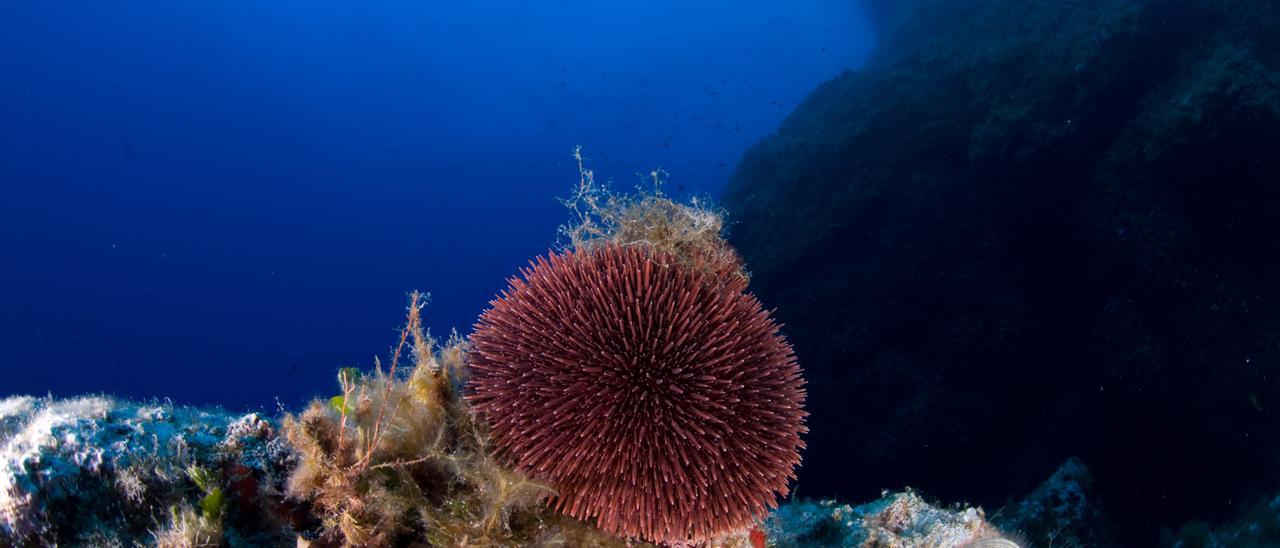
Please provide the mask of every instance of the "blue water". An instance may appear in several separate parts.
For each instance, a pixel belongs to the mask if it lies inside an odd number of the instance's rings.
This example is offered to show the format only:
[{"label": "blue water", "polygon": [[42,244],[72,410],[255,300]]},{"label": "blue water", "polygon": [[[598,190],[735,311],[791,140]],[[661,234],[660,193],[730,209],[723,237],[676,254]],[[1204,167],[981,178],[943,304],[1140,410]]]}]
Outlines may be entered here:
[{"label": "blue water", "polygon": [[7,2],[0,6],[0,394],[105,392],[133,398],[168,397],[177,402],[271,409],[332,391],[334,372],[343,365],[367,366],[393,342],[408,290],[431,292],[426,321],[438,336],[456,326],[465,333],[507,275],[555,243],[557,226],[568,218],[554,198],[566,196],[577,178],[569,151],[581,144],[600,175],[627,189],[656,166],[670,172],[669,193],[716,197],[745,148],[769,133],[817,84],[861,63],[875,40],[852,1],[785,2],[716,0],[696,2],[177,2]]}]

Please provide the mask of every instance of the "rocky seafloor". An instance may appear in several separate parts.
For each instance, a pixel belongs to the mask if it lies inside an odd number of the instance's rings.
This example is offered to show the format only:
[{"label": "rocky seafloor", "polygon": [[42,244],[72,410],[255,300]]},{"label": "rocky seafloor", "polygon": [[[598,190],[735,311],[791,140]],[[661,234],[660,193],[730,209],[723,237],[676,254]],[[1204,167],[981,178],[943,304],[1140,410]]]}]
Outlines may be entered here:
[{"label": "rocky seafloor", "polygon": [[[320,525],[304,504],[287,497],[285,483],[299,461],[299,453],[280,433],[280,421],[256,413],[238,414],[215,408],[188,408],[160,402],[131,402],[100,395],[59,399],[18,396],[0,400],[0,542],[6,545],[175,546],[190,543],[198,522],[216,513],[217,536],[202,539],[210,546],[308,546]],[[1034,491],[993,511],[953,501],[938,501],[903,486],[867,503],[791,498],[750,531],[723,540],[723,545],[912,547],[917,546],[1100,546],[1112,544],[1107,517],[1094,498],[1091,475],[1079,459],[1069,459]],[[1169,544],[1236,546],[1271,539],[1280,527],[1280,502],[1258,506],[1238,521],[1216,527],[1193,523]],[[540,538],[540,545],[575,545],[581,534],[547,530]],[[212,490],[220,491],[215,509],[208,506]]]}]

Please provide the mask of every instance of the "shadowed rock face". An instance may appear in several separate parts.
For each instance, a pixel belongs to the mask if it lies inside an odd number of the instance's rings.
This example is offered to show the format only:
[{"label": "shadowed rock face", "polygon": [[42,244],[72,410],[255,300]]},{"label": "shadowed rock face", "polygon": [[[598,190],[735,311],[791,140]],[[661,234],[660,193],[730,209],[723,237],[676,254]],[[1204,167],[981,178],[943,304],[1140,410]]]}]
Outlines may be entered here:
[{"label": "shadowed rock face", "polygon": [[1280,483],[1280,218],[1280,39],[1280,6],[1268,1],[1150,0],[918,0],[892,3],[868,0],[868,9],[881,25],[881,49],[864,70],[840,75],[816,89],[779,130],[746,153],[723,199],[735,222],[731,237],[753,273],[752,288],[782,321],[810,381],[811,431],[799,485],[803,495],[867,498],[882,489],[910,485],[944,498],[965,498],[997,507],[1007,494],[1027,491],[1070,454],[1079,454],[1094,470],[1099,491],[1127,542],[1150,544],[1160,524],[1176,526],[1191,516],[1220,517]]}]

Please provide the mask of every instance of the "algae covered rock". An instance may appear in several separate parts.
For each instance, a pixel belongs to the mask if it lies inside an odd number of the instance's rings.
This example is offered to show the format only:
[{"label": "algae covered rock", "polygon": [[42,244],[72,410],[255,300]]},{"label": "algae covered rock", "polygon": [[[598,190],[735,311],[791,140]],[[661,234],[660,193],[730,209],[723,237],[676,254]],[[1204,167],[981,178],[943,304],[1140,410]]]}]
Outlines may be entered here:
[{"label": "algae covered rock", "polygon": [[769,545],[781,548],[829,546],[895,548],[922,546],[987,546],[991,548],[1018,546],[988,521],[981,509],[965,506],[946,508],[928,503],[918,493],[908,490],[903,492],[886,493],[878,500],[855,507],[830,500],[812,501],[793,501],[779,507],[763,522]]},{"label": "algae covered rock", "polygon": [[[130,545],[155,543],[173,524],[173,518],[198,508],[213,488],[226,494],[199,519],[207,519],[208,544],[247,545],[281,540],[275,519],[264,508],[278,509],[276,499],[293,460],[292,450],[274,435],[273,425],[255,414],[237,415],[220,410],[179,407],[164,403],[137,404],[100,395],[61,400],[16,396],[0,401],[0,538],[12,544],[61,544]],[[198,469],[208,484],[203,489],[192,477]]]},{"label": "algae covered rock", "polygon": [[[0,401],[0,542],[7,545],[182,546],[325,546],[354,545],[325,535],[326,509],[284,495],[299,473],[314,474],[324,471],[306,471],[305,453],[278,433],[279,424],[255,414],[239,415],[215,409],[195,409],[159,403],[141,404],[97,395],[63,400],[19,396]],[[611,537],[589,524],[556,515],[548,509],[510,498],[514,491],[499,484],[516,476],[485,458],[436,447],[441,453],[416,463],[401,460],[379,470],[412,470],[417,478],[428,477],[436,493],[422,492],[405,511],[406,534],[395,538],[370,536],[367,545],[450,545],[473,541],[495,546],[642,546],[648,544]],[[714,539],[708,546],[741,547],[861,546],[866,547],[949,546],[1015,547],[978,507],[935,505],[910,490],[883,494],[879,500],[857,506],[830,501],[788,501],[771,513],[759,526]],[[384,483],[348,504],[399,504],[407,492]],[[314,421],[319,409],[311,408],[309,418],[290,418],[295,421]],[[216,487],[223,495],[210,497]],[[211,500],[218,504],[211,516]]]},{"label": "algae covered rock", "polygon": [[1014,532],[1034,545],[1074,547],[1115,545],[1114,531],[1107,515],[1094,491],[1092,474],[1080,459],[1072,457],[1062,464],[1053,475],[1020,501],[1008,505],[996,513],[992,520],[1003,530]]}]

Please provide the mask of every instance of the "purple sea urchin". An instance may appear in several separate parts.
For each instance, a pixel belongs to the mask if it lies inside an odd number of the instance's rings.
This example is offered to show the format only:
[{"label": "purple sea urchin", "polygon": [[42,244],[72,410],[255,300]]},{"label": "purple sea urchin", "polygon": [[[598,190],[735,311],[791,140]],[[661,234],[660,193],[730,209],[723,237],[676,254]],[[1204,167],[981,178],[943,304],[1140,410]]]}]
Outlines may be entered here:
[{"label": "purple sea urchin", "polygon": [[557,493],[556,508],[577,518],[594,518],[600,528],[618,535],[663,542],[700,541],[744,527],[773,507],[778,495],[785,495],[800,459],[805,416],[803,380],[790,346],[740,276],[718,277],[681,263],[674,256],[643,245],[612,245],[551,255],[532,262],[480,318],[474,333],[469,400],[491,424],[498,453],[549,484]]}]

